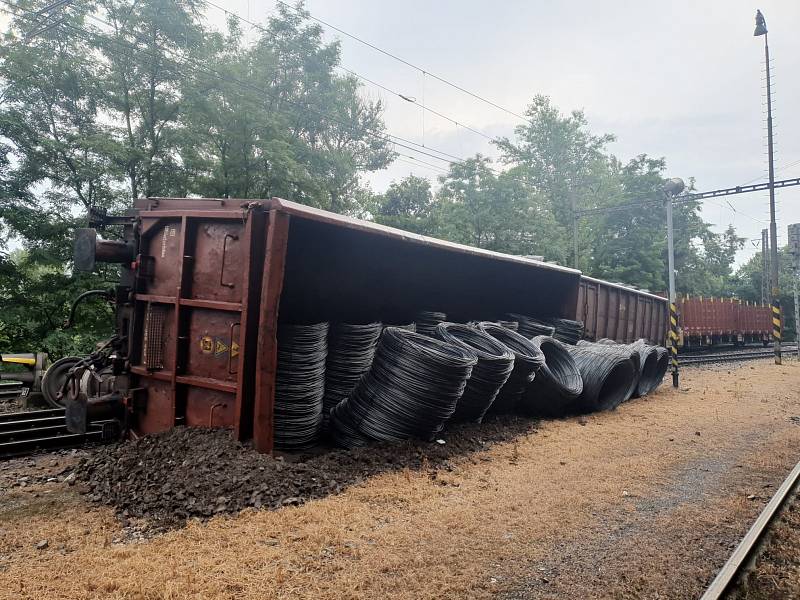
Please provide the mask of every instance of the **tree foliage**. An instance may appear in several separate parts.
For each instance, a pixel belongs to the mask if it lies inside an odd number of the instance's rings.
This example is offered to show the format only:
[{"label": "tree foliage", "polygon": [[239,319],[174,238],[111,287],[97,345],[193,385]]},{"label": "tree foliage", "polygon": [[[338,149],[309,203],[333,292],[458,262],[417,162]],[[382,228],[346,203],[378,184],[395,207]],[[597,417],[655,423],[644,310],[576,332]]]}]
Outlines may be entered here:
[{"label": "tree foliage", "polygon": [[[108,307],[96,302],[82,309],[79,330],[60,331],[70,300],[82,290],[113,285],[114,268],[93,276],[76,276],[70,271],[72,229],[83,224],[89,209],[120,211],[140,196],[279,197],[420,233],[503,252],[542,257],[572,265],[573,211],[650,200],[651,204],[582,218],[578,223],[578,267],[589,274],[658,291],[666,290],[666,245],[661,189],[665,182],[666,161],[642,154],[624,163],[608,151],[613,135],[593,133],[582,111],[562,114],[547,96],[535,96],[512,137],[496,140],[497,160],[479,154],[450,164],[446,173],[434,182],[412,175],[374,195],[363,182],[363,174],[385,168],[395,157],[383,121],[382,102],[368,99],[355,76],[339,73],[340,44],[325,42],[322,29],[302,10],[281,5],[260,29],[246,33],[232,17],[223,32],[210,28],[204,20],[202,0],[98,0],[64,5],[50,19],[34,13],[49,4],[44,0],[18,0],[0,51],[0,350],[47,350],[56,356],[88,350],[108,329]],[[713,232],[696,204],[683,204],[675,210],[678,285],[685,292],[721,295],[731,289],[733,256],[742,243],[731,226],[722,236]]]},{"label": "tree foliage", "polygon": [[[339,44],[324,42],[321,27],[310,23],[304,11],[281,7],[250,43],[233,19],[224,33],[210,29],[204,22],[200,0],[103,0],[65,5],[52,19],[52,28],[37,11],[50,4],[41,0],[19,0],[0,49],[0,295],[0,350],[48,349],[55,355],[89,349],[100,332],[92,315],[102,315],[102,308],[90,308],[76,333],[58,332],[71,298],[88,287],[109,286],[113,271],[104,278],[73,277],[70,266],[72,232],[92,209],[122,210],[136,197],[189,195],[255,198],[278,196],[334,211],[360,213],[365,195],[358,175],[387,166],[393,156],[382,119],[382,104],[364,98],[355,77],[338,74]],[[11,257],[9,249],[22,246],[26,252]]]}]

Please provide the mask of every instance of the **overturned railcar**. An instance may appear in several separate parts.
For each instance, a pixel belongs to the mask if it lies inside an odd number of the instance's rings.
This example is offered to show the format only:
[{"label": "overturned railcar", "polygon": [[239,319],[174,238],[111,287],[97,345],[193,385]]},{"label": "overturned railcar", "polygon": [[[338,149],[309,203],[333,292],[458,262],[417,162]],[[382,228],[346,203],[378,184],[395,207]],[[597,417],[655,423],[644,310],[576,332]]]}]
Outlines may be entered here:
[{"label": "overturned railcar", "polygon": [[[104,374],[103,384],[88,388],[79,368],[66,390],[69,421],[75,430],[98,415],[117,418],[133,436],[163,431],[177,425],[227,427],[241,440],[251,439],[260,451],[272,450],[278,322],[311,323],[322,321],[408,323],[420,309],[443,311],[454,321],[488,320],[512,311],[544,318],[574,318],[582,275],[577,270],[446,242],[342,216],[279,199],[261,200],[148,198],[137,201],[131,215],[113,218],[111,223],[124,226],[123,240],[110,242],[97,237],[95,229],[81,230],[76,241],[76,266],[91,270],[96,260],[121,263],[122,279],[115,291],[117,335],[90,368]],[[648,336],[626,330],[622,342],[638,336],[661,341],[654,323]]]},{"label": "overturned railcar", "polygon": [[585,276],[581,276],[575,319],[584,321],[584,337],[592,341],[604,338],[611,339],[621,343],[629,343],[642,338],[655,345],[664,345],[667,338],[669,306],[667,298],[639,290]]}]

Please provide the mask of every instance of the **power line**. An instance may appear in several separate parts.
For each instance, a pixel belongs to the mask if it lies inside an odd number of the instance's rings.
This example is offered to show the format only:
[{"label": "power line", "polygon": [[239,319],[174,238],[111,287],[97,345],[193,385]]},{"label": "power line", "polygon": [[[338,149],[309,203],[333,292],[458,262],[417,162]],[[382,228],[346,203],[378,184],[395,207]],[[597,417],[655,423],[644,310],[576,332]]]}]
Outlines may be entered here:
[{"label": "power line", "polygon": [[[352,129],[355,125],[343,121],[335,116],[315,108],[306,106],[286,98],[275,97],[274,92],[242,80],[223,76],[217,71],[195,64],[166,59],[176,67],[202,72],[224,82],[235,84],[266,95],[276,100],[281,101],[305,111],[310,111],[341,125]],[[367,135],[434,159],[449,163],[465,164],[467,160],[429,146],[424,146],[411,140],[392,134],[382,135],[369,130],[364,130]],[[58,22],[84,36],[90,36],[101,41],[110,42],[145,55],[156,60],[160,60],[164,58],[152,54],[145,49],[117,39],[92,32],[67,22]],[[33,11],[16,6],[8,0],[0,0],[4,4],[28,14],[21,15],[12,11],[4,10],[11,15],[24,17],[38,24],[37,20],[27,15],[36,15]],[[93,15],[86,15],[98,22],[113,27],[110,23]],[[126,55],[112,50],[106,46],[107,51],[120,56]],[[171,50],[157,46],[159,50],[174,55]],[[425,148],[421,150],[412,146]]]},{"label": "power line", "polygon": [[[674,197],[673,204],[683,204],[717,197],[768,190],[770,185],[769,182],[763,182],[758,184],[734,187],[683,195]],[[662,200],[651,200],[612,206],[581,210],[574,213],[577,217],[602,213],[619,211],[634,208],[656,205],[662,202]],[[800,185],[800,178],[794,178],[792,179],[780,180],[773,183],[775,189]]]},{"label": "power line", "polygon": [[371,43],[359,37],[329,23],[315,16],[309,12],[296,8],[281,0],[276,0],[276,3],[287,8],[300,15],[315,21],[372,49],[417,71],[476,99],[494,107],[523,121],[529,122],[528,118],[516,112],[502,106],[429,71]]},{"label": "power line", "polygon": [[[482,137],[490,141],[495,141],[496,138],[488,135],[449,116],[427,106],[423,103],[418,102],[417,99],[407,94],[403,94],[391,88],[342,65],[334,65],[334,67],[401,99],[416,106],[422,110],[433,114]],[[243,17],[237,13],[217,4],[210,0],[200,0],[205,4],[222,12],[265,33],[271,33],[268,29],[259,23]]]},{"label": "power line", "polygon": [[[235,84],[264,94],[272,98],[296,107],[303,111],[310,111],[341,125],[352,129],[354,124],[345,122],[335,116],[315,108],[304,106],[295,101],[285,98],[276,97],[272,91],[239,79],[225,77],[215,70],[196,64],[192,64],[187,61],[181,62],[165,59],[175,66],[194,72],[203,72],[221,81]],[[388,142],[394,145],[427,157],[451,164],[466,165],[469,160],[446,152],[430,146],[426,146],[393,134],[382,135],[369,130],[364,130],[366,135]],[[154,55],[145,49],[106,35],[90,31],[68,22],[59,23],[81,34],[106,42],[111,42],[117,45],[146,55],[155,60],[165,60],[160,56]],[[37,24],[39,20],[27,15],[31,14],[35,15],[34,11],[17,6],[8,0],[0,0],[3,4],[27,14],[22,15],[12,11],[5,10],[5,12],[31,20]],[[94,15],[87,14],[88,17],[109,27],[114,27],[112,24]],[[486,169],[495,175],[506,174],[487,165]],[[526,181],[513,177],[508,178],[523,185],[530,185]],[[159,50],[174,55],[175,53],[169,49],[156,46]],[[106,46],[108,52],[122,56],[127,56],[115,51]]]}]

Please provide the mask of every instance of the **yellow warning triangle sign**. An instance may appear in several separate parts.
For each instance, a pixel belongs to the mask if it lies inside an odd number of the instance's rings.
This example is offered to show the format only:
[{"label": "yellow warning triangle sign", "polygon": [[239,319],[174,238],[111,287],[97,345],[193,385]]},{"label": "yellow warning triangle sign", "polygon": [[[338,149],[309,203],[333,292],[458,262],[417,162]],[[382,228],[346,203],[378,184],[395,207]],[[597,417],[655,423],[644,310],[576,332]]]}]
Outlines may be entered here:
[{"label": "yellow warning triangle sign", "polygon": [[214,351],[215,355],[219,355],[227,352],[229,348],[221,339],[217,338],[215,340],[215,347]]}]

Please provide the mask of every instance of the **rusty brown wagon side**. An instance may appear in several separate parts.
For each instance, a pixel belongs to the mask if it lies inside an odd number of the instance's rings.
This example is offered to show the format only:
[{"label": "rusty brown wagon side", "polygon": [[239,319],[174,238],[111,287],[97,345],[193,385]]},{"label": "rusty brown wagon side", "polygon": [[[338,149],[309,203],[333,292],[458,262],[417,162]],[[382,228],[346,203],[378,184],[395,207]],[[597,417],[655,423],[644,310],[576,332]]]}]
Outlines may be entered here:
[{"label": "rusty brown wagon side", "polygon": [[583,275],[580,280],[575,318],[584,322],[586,340],[595,340],[606,338],[623,343],[629,343],[639,339],[644,339],[653,344],[665,344],[668,327],[668,303],[667,298]]},{"label": "rusty brown wagon side", "polygon": [[276,199],[264,200],[150,198],[137,201],[128,229],[134,239],[131,257],[114,257],[123,263],[123,284],[118,294],[118,327],[126,342],[120,353],[126,364],[118,380],[131,434],[146,435],[178,425],[228,427],[242,440],[251,439],[260,451],[272,450],[278,321],[305,323],[324,321],[406,323],[422,308],[443,311],[453,320],[492,319],[510,311],[546,318],[573,318],[581,272],[516,256],[511,256],[434,239]]}]

